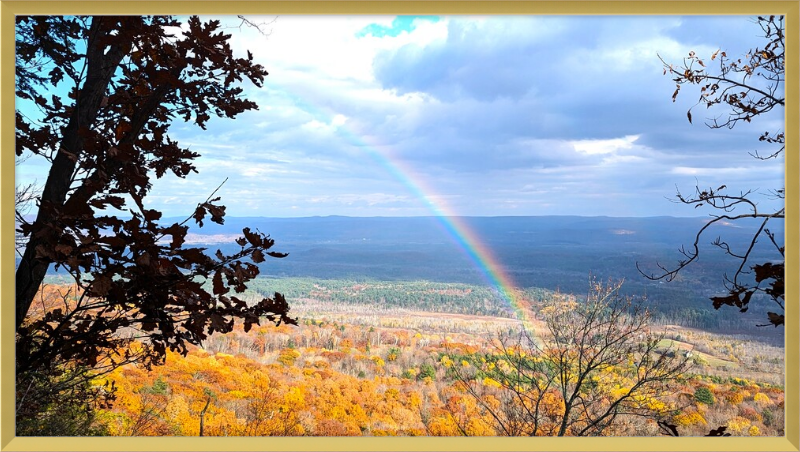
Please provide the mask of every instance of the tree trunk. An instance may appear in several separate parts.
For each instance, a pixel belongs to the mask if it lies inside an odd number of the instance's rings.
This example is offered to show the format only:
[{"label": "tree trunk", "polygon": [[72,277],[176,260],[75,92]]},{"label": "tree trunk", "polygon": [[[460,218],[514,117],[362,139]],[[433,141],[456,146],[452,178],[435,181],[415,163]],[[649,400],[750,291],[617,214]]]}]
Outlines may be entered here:
[{"label": "tree trunk", "polygon": [[[90,127],[97,117],[101,102],[106,93],[110,81],[121,60],[130,50],[132,43],[130,39],[116,39],[106,52],[106,46],[100,38],[106,35],[114,24],[114,20],[100,17],[94,17],[88,31],[88,40],[86,56],[87,76],[77,96],[73,113],[63,132],[60,148],[54,159],[44,187],[34,227],[57,222],[68,193],[76,166],[84,148],[81,131]],[[48,238],[31,234],[16,273],[16,329],[20,327],[51,263],[49,259],[41,256],[40,247],[50,246]]]},{"label": "tree trunk", "polygon": [[204,436],[204,418],[207,410],[209,406],[211,399],[210,395],[209,397],[208,395],[207,402],[203,409],[200,413],[199,435],[200,437]]}]

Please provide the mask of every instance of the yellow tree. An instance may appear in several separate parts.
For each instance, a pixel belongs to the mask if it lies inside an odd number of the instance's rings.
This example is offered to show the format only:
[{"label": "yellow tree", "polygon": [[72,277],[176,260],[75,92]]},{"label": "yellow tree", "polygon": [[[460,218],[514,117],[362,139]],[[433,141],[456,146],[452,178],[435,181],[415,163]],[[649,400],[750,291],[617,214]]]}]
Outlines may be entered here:
[{"label": "yellow tree", "polygon": [[567,297],[556,297],[544,306],[540,313],[547,327],[540,337],[532,337],[527,330],[498,336],[496,352],[480,357],[468,354],[473,366],[450,366],[450,374],[464,385],[467,391],[493,420],[497,434],[513,436],[528,435],[580,436],[613,434],[623,419],[635,416],[658,418],[666,414],[669,406],[661,400],[669,391],[668,384],[680,378],[689,366],[688,356],[663,347],[660,338],[651,334],[648,325],[649,314],[640,303],[619,294],[621,283],[604,284],[593,281],[588,296],[579,302]]}]

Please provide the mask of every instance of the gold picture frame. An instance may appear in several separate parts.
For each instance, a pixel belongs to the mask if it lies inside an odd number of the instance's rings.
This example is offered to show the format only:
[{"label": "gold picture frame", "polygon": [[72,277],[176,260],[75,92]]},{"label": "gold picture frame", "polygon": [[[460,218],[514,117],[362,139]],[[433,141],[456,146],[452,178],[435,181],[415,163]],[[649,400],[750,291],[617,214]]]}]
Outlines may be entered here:
[{"label": "gold picture frame", "polygon": [[[800,159],[797,126],[800,122],[798,107],[800,4],[796,1],[706,1],[684,2],[660,1],[563,1],[278,1],[128,1],[124,2],[7,0],[0,2],[0,44],[2,48],[0,93],[2,126],[0,162],[0,213],[0,270],[2,301],[0,320],[0,375],[2,379],[0,398],[0,451],[51,450],[72,451],[152,450],[236,451],[281,450],[373,451],[428,450],[441,451],[524,450],[621,451],[636,450],[647,451],[668,450],[749,451],[753,450],[800,451],[800,385],[798,378],[800,371],[800,310],[798,304],[800,291],[800,249],[798,242],[800,201],[798,186]],[[647,438],[433,438],[427,437],[387,438],[172,438],[46,438],[14,437],[14,306],[10,302],[14,293],[14,215],[12,210],[14,181],[14,16],[18,14],[221,14],[274,15],[301,14],[334,15],[357,14],[383,15],[412,14],[483,14],[680,15],[736,15],[781,14],[786,15],[786,51],[788,55],[786,71],[786,146],[786,266],[787,272],[785,398],[786,436],[782,438],[677,438],[669,437]]]}]

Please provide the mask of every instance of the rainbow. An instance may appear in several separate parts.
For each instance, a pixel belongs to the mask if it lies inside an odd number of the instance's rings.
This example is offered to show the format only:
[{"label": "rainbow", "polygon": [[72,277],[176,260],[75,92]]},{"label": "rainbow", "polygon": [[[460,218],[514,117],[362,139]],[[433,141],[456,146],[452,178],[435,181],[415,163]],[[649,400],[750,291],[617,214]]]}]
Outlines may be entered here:
[{"label": "rainbow", "polygon": [[410,192],[424,203],[451,239],[464,253],[480,272],[484,279],[493,287],[515,312],[519,320],[529,320],[523,308],[522,299],[511,277],[504,269],[490,248],[482,242],[480,237],[453,209],[449,207],[444,199],[436,194],[433,188],[420,177],[415,177],[415,172],[404,162],[396,158],[392,158],[385,152],[381,152],[379,147],[367,145],[359,136],[347,129],[339,130],[351,140],[363,142],[363,148],[366,153],[404,185]]},{"label": "rainbow", "polygon": [[[511,277],[504,269],[492,251],[462,218],[458,216],[424,179],[418,177],[413,169],[402,160],[392,155],[391,150],[380,151],[387,146],[376,144],[369,144],[364,136],[344,126],[340,126],[337,130],[340,135],[354,145],[363,150],[377,163],[406,187],[412,194],[423,202],[452,240],[478,269],[483,277],[498,293],[514,312],[516,316],[526,327],[530,327],[532,321],[531,312],[527,303]],[[280,93],[289,97],[296,105],[314,116],[316,120],[326,123],[332,123],[334,115],[326,112],[286,90],[280,89]],[[274,82],[270,88],[276,89]]]}]

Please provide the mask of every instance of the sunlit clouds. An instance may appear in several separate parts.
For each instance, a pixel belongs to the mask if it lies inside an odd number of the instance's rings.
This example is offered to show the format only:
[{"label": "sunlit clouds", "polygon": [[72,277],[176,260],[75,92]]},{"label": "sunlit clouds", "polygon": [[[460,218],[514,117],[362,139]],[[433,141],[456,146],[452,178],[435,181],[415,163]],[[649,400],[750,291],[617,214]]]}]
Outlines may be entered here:
[{"label": "sunlit clouds", "polygon": [[[695,185],[725,184],[742,190],[776,188],[783,186],[783,160],[757,161],[747,153],[771,154],[757,138],[765,130],[781,129],[781,111],[732,129],[710,130],[702,121],[724,114],[724,109],[694,110],[694,125],[687,122],[686,111],[696,103],[698,94],[687,87],[673,104],[674,82],[662,74],[661,58],[679,65],[690,50],[702,55],[723,48],[729,55],[744,54],[758,42],[759,29],[745,17],[554,17],[484,17],[308,16],[248,17],[250,21],[267,23],[265,36],[232,16],[225,18],[235,51],[243,56],[248,49],[269,72],[262,89],[244,84],[244,95],[256,101],[260,108],[234,119],[212,119],[206,132],[178,121],[172,126],[172,137],[202,156],[196,163],[199,172],[182,181],[170,176],[157,181],[149,200],[167,215],[184,216],[190,207],[172,201],[179,192],[202,202],[225,178],[229,179],[219,192],[231,215],[292,216],[325,215],[432,215],[429,199],[447,199],[447,212],[463,215],[699,215],[667,200],[676,190],[691,191]],[[18,177],[45,180],[44,165],[18,168]]]}]

